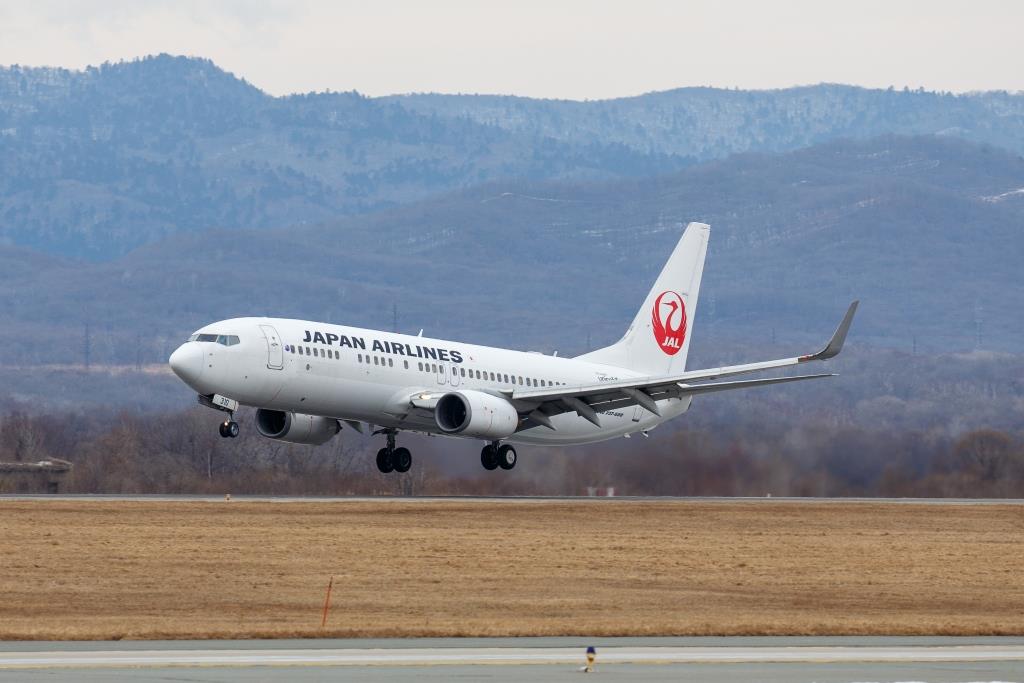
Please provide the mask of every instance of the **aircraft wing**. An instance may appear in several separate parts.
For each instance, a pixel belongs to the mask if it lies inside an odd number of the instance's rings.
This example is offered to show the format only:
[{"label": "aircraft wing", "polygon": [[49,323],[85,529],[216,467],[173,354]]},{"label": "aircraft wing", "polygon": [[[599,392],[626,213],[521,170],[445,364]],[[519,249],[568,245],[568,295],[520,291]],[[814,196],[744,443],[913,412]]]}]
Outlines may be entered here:
[{"label": "aircraft wing", "polygon": [[674,376],[644,377],[586,385],[536,389],[517,389],[502,393],[514,402],[527,419],[521,428],[526,429],[540,424],[554,429],[549,417],[566,412],[574,412],[596,425],[600,425],[599,412],[638,405],[660,416],[657,400],[728,390],[783,383],[834,376],[830,374],[819,374],[751,380],[715,382],[709,380],[834,358],[841,351],[859,302],[853,301],[849,307],[842,321],[826,346],[816,353],[783,359],[685,372]]}]

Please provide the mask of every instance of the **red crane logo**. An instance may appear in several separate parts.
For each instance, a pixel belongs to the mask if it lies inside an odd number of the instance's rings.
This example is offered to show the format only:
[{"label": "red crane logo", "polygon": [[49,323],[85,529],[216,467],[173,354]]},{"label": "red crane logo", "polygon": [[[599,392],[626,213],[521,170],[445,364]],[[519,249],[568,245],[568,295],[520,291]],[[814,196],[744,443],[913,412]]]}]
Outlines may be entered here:
[{"label": "red crane logo", "polygon": [[667,355],[675,355],[682,349],[686,334],[687,321],[685,305],[683,299],[677,292],[669,290],[660,294],[655,301],[652,312],[652,327],[655,338],[662,351]]}]

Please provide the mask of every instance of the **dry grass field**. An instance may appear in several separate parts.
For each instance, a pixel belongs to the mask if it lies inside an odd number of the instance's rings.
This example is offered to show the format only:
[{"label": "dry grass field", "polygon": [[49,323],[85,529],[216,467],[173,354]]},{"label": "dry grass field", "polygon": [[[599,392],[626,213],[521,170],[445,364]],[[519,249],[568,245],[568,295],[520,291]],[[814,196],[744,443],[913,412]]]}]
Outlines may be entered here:
[{"label": "dry grass field", "polygon": [[[872,503],[555,501],[344,501],[324,503],[0,500],[0,639],[210,638],[219,637],[776,634],[1024,634],[1024,507],[1017,505],[927,505]],[[331,574],[336,580],[327,628],[319,629],[325,589]]]}]

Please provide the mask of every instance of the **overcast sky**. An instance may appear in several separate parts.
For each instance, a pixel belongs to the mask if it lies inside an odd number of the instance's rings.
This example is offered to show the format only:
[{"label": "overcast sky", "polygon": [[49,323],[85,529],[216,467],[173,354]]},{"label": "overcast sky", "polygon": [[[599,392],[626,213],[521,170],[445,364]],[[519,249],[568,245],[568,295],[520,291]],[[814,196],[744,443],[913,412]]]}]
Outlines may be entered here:
[{"label": "overcast sky", "polygon": [[101,2],[42,0],[0,0],[0,64],[83,66],[163,52],[205,57],[272,94],[353,89],[369,95],[422,91],[509,94],[580,99],[608,98],[684,86],[767,88],[824,82],[961,91],[992,89],[1024,90],[1024,2],[1013,0],[868,0],[676,1],[520,0],[501,2],[458,0],[404,0],[249,2],[238,0],[108,0]]}]

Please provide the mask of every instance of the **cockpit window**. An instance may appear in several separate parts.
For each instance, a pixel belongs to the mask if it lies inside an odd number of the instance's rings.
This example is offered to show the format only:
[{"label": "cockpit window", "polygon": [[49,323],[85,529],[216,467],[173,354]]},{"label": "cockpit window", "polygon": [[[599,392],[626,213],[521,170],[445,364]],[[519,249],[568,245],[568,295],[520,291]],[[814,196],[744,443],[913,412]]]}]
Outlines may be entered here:
[{"label": "cockpit window", "polygon": [[220,335],[203,333],[203,334],[196,333],[189,337],[189,341],[208,342],[214,342],[226,346],[233,346],[240,343],[240,338],[235,335]]}]

